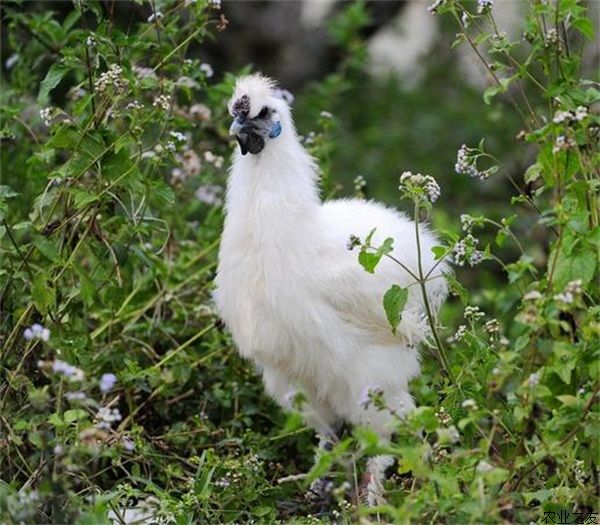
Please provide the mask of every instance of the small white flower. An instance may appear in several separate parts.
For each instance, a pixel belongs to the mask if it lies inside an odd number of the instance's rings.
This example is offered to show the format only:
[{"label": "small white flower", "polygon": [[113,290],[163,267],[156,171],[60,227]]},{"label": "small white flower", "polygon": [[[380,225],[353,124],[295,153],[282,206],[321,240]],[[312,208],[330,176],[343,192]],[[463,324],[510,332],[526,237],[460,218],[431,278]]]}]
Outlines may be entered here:
[{"label": "small white flower", "polygon": [[531,290],[524,295],[523,298],[524,301],[533,301],[538,300],[543,298],[543,295],[537,290]]},{"label": "small white flower", "polygon": [[326,111],[321,111],[320,114],[321,117],[327,119],[332,119],[333,117],[333,116],[330,112]]},{"label": "small white flower", "polygon": [[484,317],[485,317],[485,313],[477,306],[466,306],[464,312],[464,317],[471,322],[476,322]]},{"label": "small white flower", "polygon": [[92,35],[91,35],[87,37],[86,41],[86,45],[90,48],[92,48],[96,46],[97,44],[97,42],[94,36]]},{"label": "small white flower", "polygon": [[143,106],[139,101],[135,100],[126,105],[125,109],[130,111],[135,110],[140,110],[144,107]]},{"label": "small white flower", "polygon": [[540,380],[540,374],[536,372],[531,374],[530,375],[526,381],[526,384],[529,386],[534,387],[538,385]]},{"label": "small white flower", "polygon": [[122,93],[127,87],[127,81],[123,76],[123,69],[117,64],[111,64],[107,71],[103,72],[94,84],[95,90],[99,93],[104,93],[110,90],[117,94]]},{"label": "small white flower", "polygon": [[121,421],[122,417],[118,408],[101,407],[98,412],[96,416],[98,420],[97,427],[103,429],[108,429],[113,422]]},{"label": "small white flower", "polygon": [[464,238],[457,242],[453,249],[453,257],[454,263],[458,266],[464,266],[466,262],[472,267],[480,263],[483,259],[483,253],[477,249],[479,242],[480,241],[469,232]]},{"label": "small white flower", "polygon": [[51,107],[47,107],[40,110],[39,114],[44,123],[47,127],[51,126],[52,122],[52,115],[55,109]]},{"label": "small white flower", "polygon": [[478,406],[476,402],[472,399],[469,398],[464,400],[461,405],[463,409],[464,408],[468,410],[477,410]]},{"label": "small white flower", "polygon": [[222,192],[222,188],[220,186],[207,184],[208,185],[203,185],[197,188],[195,195],[198,200],[208,205],[213,206],[218,206],[222,204],[222,200],[221,196]]},{"label": "small white flower", "polygon": [[576,109],[575,114],[575,120],[580,121],[584,119],[588,116],[588,110],[586,107],[582,106],[578,106]]},{"label": "small white flower", "polygon": [[155,98],[153,102],[153,107],[158,107],[164,110],[164,111],[168,111],[170,109],[171,105],[171,96],[167,94],[162,94]]},{"label": "small white flower", "polygon": [[563,135],[559,135],[556,140],[552,150],[554,154],[563,150],[567,150],[575,148],[578,144],[571,138]]},{"label": "small white flower", "polygon": [[24,330],[23,337],[27,340],[38,339],[48,343],[51,333],[49,329],[45,327],[38,323],[35,323],[29,327]]},{"label": "small white flower", "polygon": [[433,203],[441,196],[441,188],[435,179],[431,176],[418,173],[414,174],[410,171],[405,171],[401,176],[399,189],[402,191],[421,189],[425,194],[428,200]]},{"label": "small white flower", "polygon": [[183,143],[187,142],[187,138],[186,135],[180,132],[176,131],[172,131],[169,133],[172,138],[180,142],[184,142]]},{"label": "small white flower", "polygon": [[52,369],[55,373],[66,376],[70,381],[83,381],[85,376],[82,370],[61,360],[56,359],[52,365]]},{"label": "small white flower", "polygon": [[122,439],[122,444],[125,450],[130,451],[136,450],[135,449],[135,443],[131,440],[125,437],[123,438]]},{"label": "small white flower", "polygon": [[574,297],[572,293],[567,291],[554,295],[554,300],[565,304],[572,304],[574,301]]},{"label": "small white flower", "polygon": [[467,329],[466,325],[460,325],[457,330],[454,336],[454,340],[459,341],[460,341],[465,337],[467,330]]},{"label": "small white flower", "polygon": [[487,11],[491,10],[493,4],[493,0],[478,0],[477,12],[481,14],[484,13],[489,12]]},{"label": "small white flower", "polygon": [[484,329],[487,333],[491,334],[495,334],[500,332],[500,324],[498,320],[496,319],[491,319],[484,324]]},{"label": "small white flower", "polygon": [[106,373],[101,376],[100,383],[99,387],[102,393],[105,393],[112,390],[117,381],[117,377],[112,373]]},{"label": "small white flower", "polygon": [[86,399],[87,397],[85,393],[81,391],[77,391],[73,392],[67,392],[66,395],[67,400],[72,401],[81,401]]},{"label": "small white flower", "polygon": [[201,63],[199,67],[201,72],[208,78],[210,78],[215,74],[211,65],[207,63]]}]

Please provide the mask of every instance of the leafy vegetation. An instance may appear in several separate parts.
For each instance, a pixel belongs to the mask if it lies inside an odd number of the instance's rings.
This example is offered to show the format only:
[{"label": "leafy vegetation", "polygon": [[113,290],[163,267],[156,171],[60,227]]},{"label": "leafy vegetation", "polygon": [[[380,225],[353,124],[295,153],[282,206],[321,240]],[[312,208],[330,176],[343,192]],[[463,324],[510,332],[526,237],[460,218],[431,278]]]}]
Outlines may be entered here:
[{"label": "leafy vegetation", "polygon": [[[358,175],[358,165],[370,182],[382,166],[397,186],[398,166],[422,170],[427,175],[405,173],[391,198],[389,176],[369,185],[356,179],[356,193],[364,197],[371,190],[411,212],[419,224],[428,218],[443,231],[445,243],[435,250],[439,260],[453,258],[457,276],[449,276],[453,296],[438,320],[430,316],[433,340],[423,349],[423,375],[412,383],[418,409],[405,421],[397,419],[397,437],[389,444],[379,443],[368,427],[347,432],[312,468],[313,437],[298,413],[282,414],[264,394],[251,365],[238,357],[209,300],[222,219],[222,197],[230,145],[225,104],[232,88],[233,73],[215,80],[211,66],[191,57],[190,46],[228,30],[218,2],[165,2],[147,21],[123,25],[96,1],[76,2],[71,12],[61,20],[49,7],[25,11],[21,1],[6,2],[4,14],[12,54],[1,89],[2,186],[0,186],[0,520],[7,523],[108,523],[125,519],[125,508],[135,507],[142,522],[150,515],[165,522],[356,522],[360,516],[378,513],[383,520],[397,523],[510,523],[542,522],[544,511],[598,512],[598,359],[600,354],[599,93],[597,81],[584,79],[581,50],[595,32],[582,1],[531,1],[523,24],[524,38],[513,41],[498,28],[490,1],[437,0],[430,9],[457,33],[456,43],[471,49],[481,60],[494,84],[483,93],[480,106],[466,104],[475,99],[472,87],[460,90],[461,110],[446,108],[438,100],[438,117],[419,123],[436,90],[402,92],[387,79],[371,79],[365,72],[366,49],[359,30],[369,22],[363,2],[348,5],[330,27],[344,57],[339,69],[298,96],[296,113],[303,131],[319,123],[304,142],[321,163],[326,196],[343,192],[338,173]],[[353,503],[353,483],[366,457],[375,453],[393,454],[398,466],[387,484],[388,503],[376,510]],[[307,482],[326,473],[335,481],[330,511],[317,516],[301,496]],[[371,247],[370,239],[351,239],[359,263],[373,273],[396,239]],[[392,330],[397,328],[407,291],[395,286],[382,299]],[[434,136],[443,115],[467,144]],[[368,402],[387,410],[385,392],[371,391]],[[376,101],[368,115],[352,102],[366,95]],[[439,64],[427,64],[429,78],[445,78]],[[381,164],[364,150],[384,151],[389,163]],[[413,156],[398,158],[398,144],[406,144]],[[377,129],[393,110],[386,134]]]}]

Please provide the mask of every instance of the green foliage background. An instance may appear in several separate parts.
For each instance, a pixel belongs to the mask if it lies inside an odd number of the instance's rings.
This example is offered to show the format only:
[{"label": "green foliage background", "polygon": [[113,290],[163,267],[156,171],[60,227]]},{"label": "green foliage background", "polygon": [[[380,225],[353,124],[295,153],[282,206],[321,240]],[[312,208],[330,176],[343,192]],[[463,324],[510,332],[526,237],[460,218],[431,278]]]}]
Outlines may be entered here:
[{"label": "green foliage background", "polygon": [[[107,523],[125,508],[145,502],[164,523],[277,522],[351,522],[378,512],[384,521],[403,523],[527,523],[540,521],[544,511],[598,511],[598,353],[600,349],[598,185],[599,79],[583,80],[580,48],[595,32],[582,1],[530,2],[521,37],[512,42],[494,28],[493,9],[447,0],[436,8],[443,20],[442,45],[449,50],[453,40],[485,52],[492,84],[483,95],[460,79],[453,52],[425,59],[423,82],[407,91],[393,78],[373,78],[366,73],[366,48],[360,30],[369,22],[369,9],[362,3],[348,4],[329,29],[343,57],[336,71],[296,93],[295,116],[309,148],[321,163],[325,197],[352,193],[353,179],[361,173],[368,183],[356,191],[411,211],[414,206],[401,202],[397,178],[406,169],[433,175],[442,185],[442,197],[427,213],[444,236],[448,253],[462,238],[460,214],[472,214],[468,228],[478,239],[485,262],[474,268],[457,267],[453,296],[442,313],[442,345],[423,348],[424,373],[412,385],[419,407],[407,422],[398,420],[397,440],[383,446],[368,429],[356,429],[319,460],[307,480],[328,472],[336,486],[332,508],[317,516],[301,496],[307,481],[293,477],[311,470],[314,438],[297,413],[285,415],[265,396],[251,364],[239,359],[209,300],[223,213],[220,204],[231,148],[226,102],[238,71],[212,77],[196,57],[205,40],[229,35],[218,4],[199,1],[152,3],[155,19],[123,25],[112,19],[107,6],[92,0],[76,2],[67,17],[56,16],[50,2],[29,10],[19,1],[5,2],[2,13],[9,51],[19,60],[2,71],[0,229],[0,521],[8,523]],[[387,486],[388,504],[376,510],[349,503],[345,482],[354,480],[368,454],[392,453],[399,463]],[[457,150],[464,142],[471,147],[469,163],[497,173],[481,182],[453,172]],[[50,330],[50,337],[23,337],[36,322]],[[104,393],[100,388],[102,374],[115,373],[117,384]],[[103,425],[102,407],[120,410],[115,420]],[[441,372],[439,351],[447,354],[450,373]],[[78,368],[57,371],[60,361]],[[386,411],[385,396],[374,400]],[[571,115],[555,123],[558,111]],[[572,141],[557,148],[559,136]]]}]

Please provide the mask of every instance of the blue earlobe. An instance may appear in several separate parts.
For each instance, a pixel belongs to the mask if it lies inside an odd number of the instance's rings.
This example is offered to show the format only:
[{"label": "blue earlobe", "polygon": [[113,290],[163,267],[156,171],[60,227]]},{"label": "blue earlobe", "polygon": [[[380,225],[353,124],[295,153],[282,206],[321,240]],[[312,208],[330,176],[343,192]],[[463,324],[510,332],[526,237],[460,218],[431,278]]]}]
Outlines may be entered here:
[{"label": "blue earlobe", "polygon": [[270,138],[275,138],[281,134],[282,128],[280,122],[275,122],[272,127],[270,132],[269,135]]}]

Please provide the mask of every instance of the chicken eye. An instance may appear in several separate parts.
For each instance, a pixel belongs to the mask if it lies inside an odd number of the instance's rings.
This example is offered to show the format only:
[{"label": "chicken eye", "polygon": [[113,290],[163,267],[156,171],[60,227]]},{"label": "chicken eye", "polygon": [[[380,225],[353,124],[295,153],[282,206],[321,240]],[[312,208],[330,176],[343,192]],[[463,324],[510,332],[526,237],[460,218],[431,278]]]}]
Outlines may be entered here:
[{"label": "chicken eye", "polygon": [[268,112],[269,111],[267,106],[263,106],[263,107],[259,113],[257,117],[263,119],[267,116]]}]

